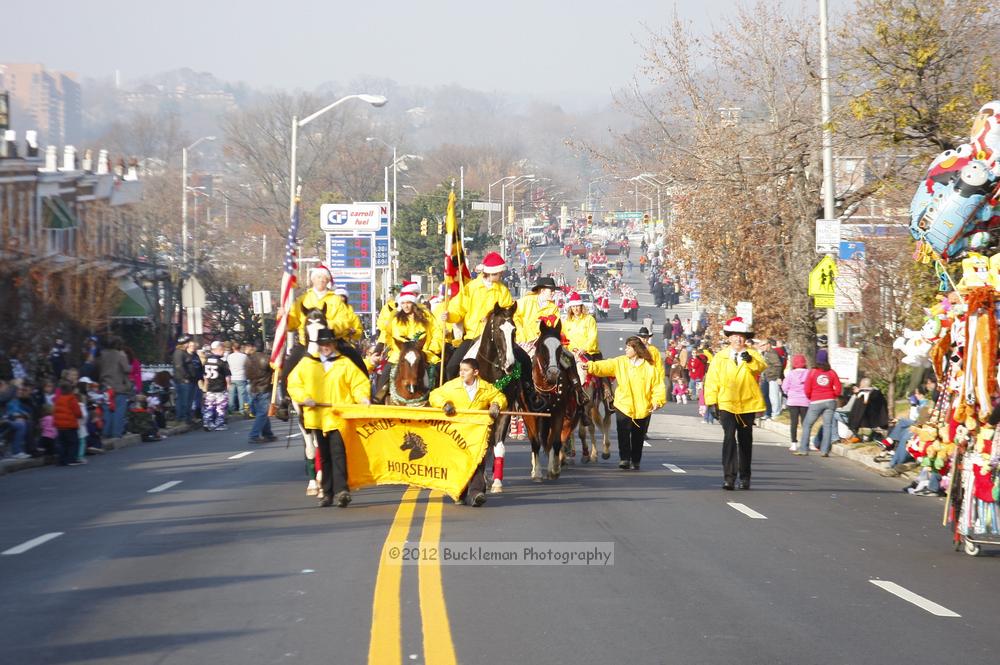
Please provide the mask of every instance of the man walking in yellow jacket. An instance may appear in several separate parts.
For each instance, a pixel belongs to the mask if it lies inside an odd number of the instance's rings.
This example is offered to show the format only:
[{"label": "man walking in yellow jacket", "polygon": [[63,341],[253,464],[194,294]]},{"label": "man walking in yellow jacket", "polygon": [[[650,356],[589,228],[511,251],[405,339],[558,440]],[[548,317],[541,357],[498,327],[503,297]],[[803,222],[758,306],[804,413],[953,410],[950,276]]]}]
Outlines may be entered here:
[{"label": "man walking in yellow jacket", "polygon": [[288,392],[291,398],[303,406],[303,425],[315,435],[320,455],[323,496],[319,505],[326,508],[336,502],[339,507],[346,507],[352,499],[348,489],[346,451],[342,433],[346,428],[346,423],[332,407],[319,405],[369,404],[370,384],[367,374],[363,373],[348,359],[338,352],[332,331],[323,328],[318,334],[319,356],[305,355],[288,377]]},{"label": "man walking in yellow jacket", "polygon": [[742,318],[736,317],[724,323],[723,332],[727,337],[730,347],[721,350],[712,358],[705,378],[704,399],[707,408],[711,409],[722,425],[724,434],[722,456],[724,478],[723,489],[734,490],[738,474],[741,489],[750,490],[753,426],[755,415],[764,410],[765,405],[758,378],[767,365],[758,351],[748,346],[747,341],[754,336],[750,327]]}]

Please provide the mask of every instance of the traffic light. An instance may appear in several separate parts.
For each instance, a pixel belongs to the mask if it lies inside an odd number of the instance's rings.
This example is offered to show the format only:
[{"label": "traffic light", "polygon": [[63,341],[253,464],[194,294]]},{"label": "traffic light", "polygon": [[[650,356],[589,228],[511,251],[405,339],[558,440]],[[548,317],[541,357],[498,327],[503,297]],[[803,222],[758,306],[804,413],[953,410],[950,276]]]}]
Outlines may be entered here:
[{"label": "traffic light", "polygon": [[425,218],[421,219],[420,232],[422,236],[426,236],[428,229],[428,220]]},{"label": "traffic light", "polygon": [[648,225],[650,222],[650,215],[647,213],[643,215],[643,221],[644,225]]},{"label": "traffic light", "polygon": [[588,214],[586,219],[587,223],[587,227],[592,226],[593,220],[593,215],[589,214]]}]

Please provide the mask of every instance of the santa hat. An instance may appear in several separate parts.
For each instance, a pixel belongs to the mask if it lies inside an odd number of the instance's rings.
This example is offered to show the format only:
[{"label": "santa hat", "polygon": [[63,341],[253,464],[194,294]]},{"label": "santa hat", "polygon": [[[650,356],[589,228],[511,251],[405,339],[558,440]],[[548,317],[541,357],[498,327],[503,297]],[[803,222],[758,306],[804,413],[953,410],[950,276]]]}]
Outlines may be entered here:
[{"label": "santa hat", "polygon": [[481,265],[481,272],[489,274],[502,273],[506,269],[506,265],[502,257],[496,252],[489,252],[484,258]]},{"label": "santa hat", "polygon": [[583,302],[578,292],[574,291],[569,294],[567,302],[568,306],[582,305]]},{"label": "santa hat", "polygon": [[348,290],[344,287],[340,286],[342,287],[337,287],[334,291],[334,295],[342,296],[346,298],[349,296]]},{"label": "santa hat", "polygon": [[419,293],[405,292],[397,296],[396,300],[397,304],[407,303],[405,302],[417,303],[419,298]]},{"label": "santa hat", "polygon": [[420,288],[418,283],[413,281],[404,280],[401,287],[400,292],[402,294],[419,294]]},{"label": "santa hat", "polygon": [[329,279],[332,284],[333,280],[333,277],[331,272],[328,267],[321,263],[320,263],[313,267],[309,271],[309,276],[310,280],[317,274],[321,274],[326,275]]},{"label": "santa hat", "polygon": [[723,328],[723,332],[725,335],[736,334],[741,334],[747,336],[752,336],[753,333],[750,326],[740,317],[734,317],[725,322]]}]

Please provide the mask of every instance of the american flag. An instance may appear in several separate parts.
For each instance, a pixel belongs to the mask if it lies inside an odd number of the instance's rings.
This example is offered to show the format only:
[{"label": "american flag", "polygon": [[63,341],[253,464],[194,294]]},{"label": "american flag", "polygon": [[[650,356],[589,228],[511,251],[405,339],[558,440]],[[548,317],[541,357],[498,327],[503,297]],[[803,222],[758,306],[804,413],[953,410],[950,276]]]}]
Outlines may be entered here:
[{"label": "american flag", "polygon": [[284,268],[281,286],[280,307],[283,314],[277,323],[272,352],[270,358],[271,365],[279,367],[282,365],[284,347],[287,337],[288,313],[293,303],[293,294],[297,281],[297,272],[298,268],[296,246],[299,218],[300,202],[296,199],[289,228],[284,259]]},{"label": "american flag", "polygon": [[449,196],[446,220],[446,227],[444,275],[444,283],[446,287],[446,298],[452,298],[458,295],[462,285],[471,280],[471,274],[467,264],[466,257],[461,239],[461,235],[455,213],[455,206],[456,198],[453,190]]}]

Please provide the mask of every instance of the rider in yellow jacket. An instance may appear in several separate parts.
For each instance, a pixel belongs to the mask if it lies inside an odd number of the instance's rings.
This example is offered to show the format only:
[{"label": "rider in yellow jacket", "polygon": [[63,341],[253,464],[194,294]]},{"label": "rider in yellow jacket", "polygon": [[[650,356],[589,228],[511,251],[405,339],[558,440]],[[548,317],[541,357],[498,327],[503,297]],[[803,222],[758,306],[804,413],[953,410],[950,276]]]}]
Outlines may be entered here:
[{"label": "rider in yellow jacket", "polygon": [[568,342],[567,347],[572,351],[585,353],[590,357],[600,354],[596,319],[586,311],[586,307],[577,293],[572,292],[567,302],[568,314],[563,318],[562,331]]},{"label": "rider in yellow jacket", "polygon": [[513,317],[516,330],[515,341],[522,344],[535,342],[540,334],[540,319],[545,318],[552,320],[559,318],[560,312],[553,299],[554,292],[557,287],[553,277],[542,277],[536,283],[531,292],[517,301],[517,309]]},{"label": "rider in yellow jacket", "polygon": [[350,328],[348,335],[348,339],[353,343],[359,342],[364,337],[364,330],[360,318],[349,303],[348,298],[349,295],[347,289],[343,287],[339,287],[334,290],[335,295],[341,298],[341,302],[347,311],[344,316],[345,320],[349,322]]},{"label": "rider in yellow jacket", "polygon": [[[329,270],[322,265],[318,265],[310,270],[311,288],[297,298],[288,312],[288,331],[298,331],[299,342],[304,346],[307,342],[305,324],[305,311],[312,309],[323,309],[325,304],[327,325],[337,339],[349,339],[353,329],[353,323],[349,316],[349,311],[344,305],[341,298],[329,289],[332,278]],[[278,318],[283,314],[279,309]]]},{"label": "rider in yellow jacket", "polygon": [[464,285],[457,295],[450,299],[447,311],[441,315],[441,321],[464,326],[464,339],[449,361],[446,373],[446,378],[453,378],[458,375],[460,361],[476,339],[480,337],[485,326],[485,322],[495,305],[505,308],[513,306],[514,301],[508,289],[500,280],[506,266],[502,258],[494,251],[485,256],[479,276]]}]

